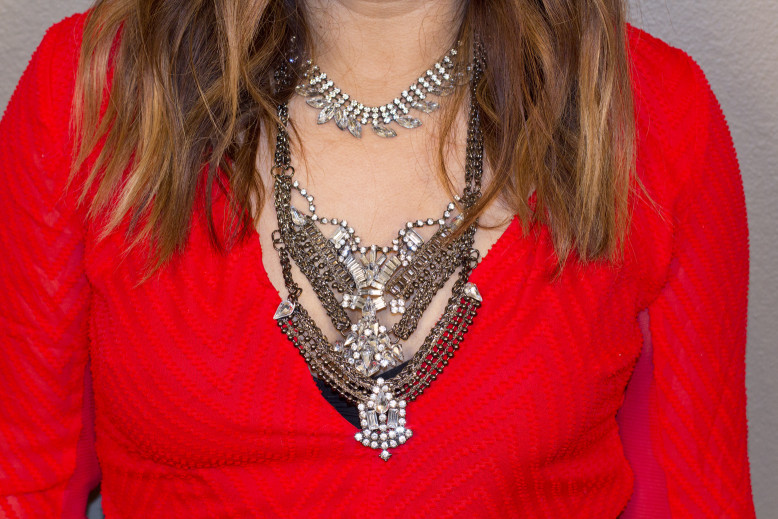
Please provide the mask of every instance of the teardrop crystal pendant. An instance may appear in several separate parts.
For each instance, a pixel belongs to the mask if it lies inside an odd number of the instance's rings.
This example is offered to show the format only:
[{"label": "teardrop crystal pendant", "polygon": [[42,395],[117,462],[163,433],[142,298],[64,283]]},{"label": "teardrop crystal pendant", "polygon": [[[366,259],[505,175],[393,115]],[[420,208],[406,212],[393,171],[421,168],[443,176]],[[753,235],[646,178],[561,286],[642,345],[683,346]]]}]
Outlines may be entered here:
[{"label": "teardrop crystal pendant", "polygon": [[362,430],[353,437],[364,446],[381,451],[378,457],[387,462],[392,455],[389,450],[405,443],[412,436],[413,431],[406,427],[406,410],[407,404],[405,400],[395,398],[394,391],[382,378],[378,378],[367,400],[358,405],[360,423]]},{"label": "teardrop crystal pendant", "polygon": [[286,318],[292,315],[295,309],[295,304],[289,300],[285,300],[281,302],[276,311],[273,318],[276,320]]},{"label": "teardrop crystal pendant", "polygon": [[483,299],[475,284],[473,283],[467,283],[464,287],[464,295],[479,302],[483,302]]}]

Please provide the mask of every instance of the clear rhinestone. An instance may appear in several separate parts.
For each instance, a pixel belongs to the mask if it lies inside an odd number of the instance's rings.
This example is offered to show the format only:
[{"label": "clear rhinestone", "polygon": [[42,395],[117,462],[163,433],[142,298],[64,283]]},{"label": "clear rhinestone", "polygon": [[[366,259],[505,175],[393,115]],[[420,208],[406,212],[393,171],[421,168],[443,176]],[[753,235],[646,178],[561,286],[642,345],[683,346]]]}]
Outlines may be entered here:
[{"label": "clear rhinestone", "polygon": [[304,215],[295,208],[291,206],[291,215],[293,224],[297,226],[301,226],[305,224],[306,220]]},{"label": "clear rhinestone", "polygon": [[347,129],[354,137],[361,138],[362,133],[361,128],[361,124],[354,116],[349,116],[347,123]]},{"label": "clear rhinestone", "polygon": [[385,460],[383,461],[388,461],[391,456],[391,453],[386,450],[383,450],[380,455],[381,459]]},{"label": "clear rhinestone", "polygon": [[396,132],[392,129],[378,124],[373,124],[372,128],[377,135],[384,138],[391,138],[397,136]]},{"label": "clear rhinestone", "polygon": [[295,309],[295,305],[291,301],[285,300],[278,307],[274,315],[274,319],[277,320],[285,318],[291,316]]},{"label": "clear rhinestone", "polygon": [[360,442],[362,441],[364,437],[362,433],[360,432],[359,432],[355,434],[355,437],[356,441]]},{"label": "clear rhinestone", "polygon": [[423,124],[419,119],[409,116],[402,115],[404,116],[399,116],[394,119],[399,125],[403,127],[408,129],[412,129],[420,126]]},{"label": "clear rhinestone", "polygon": [[319,114],[317,121],[318,124],[323,124],[327,122],[333,118],[335,114],[336,110],[336,106],[331,104],[324,107]]},{"label": "clear rhinestone", "polygon": [[312,85],[306,85],[298,85],[295,89],[298,94],[303,96],[308,97],[317,93],[318,93],[318,89]]},{"label": "clear rhinestone", "polygon": [[394,428],[398,426],[398,422],[399,416],[397,409],[390,409],[388,413],[388,418],[387,425],[392,428]]},{"label": "clear rhinestone", "polygon": [[431,113],[439,108],[439,104],[435,102],[427,101],[414,101],[411,105],[412,107],[425,113]]},{"label": "clear rhinestone", "polygon": [[375,401],[376,401],[376,410],[380,413],[385,413],[388,408],[390,398],[388,397],[387,393],[382,390],[377,393]]},{"label": "clear rhinestone", "polygon": [[479,302],[483,302],[483,299],[475,284],[471,283],[467,283],[464,288],[464,295]]},{"label": "clear rhinestone", "polygon": [[374,430],[378,429],[378,420],[376,412],[373,410],[367,412],[367,426],[370,430]]},{"label": "clear rhinestone", "polygon": [[329,104],[323,95],[316,95],[306,99],[306,103],[311,106],[315,108],[323,108]]},{"label": "clear rhinestone", "polygon": [[339,129],[344,130],[348,129],[348,118],[345,111],[341,109],[337,109],[335,113],[334,118],[337,125]]}]

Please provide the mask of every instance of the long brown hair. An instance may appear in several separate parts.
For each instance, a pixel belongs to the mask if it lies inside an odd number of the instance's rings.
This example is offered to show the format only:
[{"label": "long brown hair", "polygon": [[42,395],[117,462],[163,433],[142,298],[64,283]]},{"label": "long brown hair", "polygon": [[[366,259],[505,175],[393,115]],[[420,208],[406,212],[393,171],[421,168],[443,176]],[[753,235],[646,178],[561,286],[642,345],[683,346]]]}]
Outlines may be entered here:
[{"label": "long brown hair", "polygon": [[[74,121],[77,136],[73,174],[85,167],[87,174],[81,201],[91,192],[90,215],[108,214],[102,235],[110,233],[129,215],[132,238],[129,247],[147,238],[153,245],[156,269],[185,247],[195,206],[204,204],[213,245],[221,250],[250,234],[260,212],[250,213],[251,200],[264,200],[266,190],[255,167],[260,140],[273,138],[261,128],[275,128],[277,103],[288,99],[292,91],[274,89],[273,79],[290,41],[309,42],[304,11],[296,0],[96,0],[85,27],[74,107]],[[629,196],[637,182],[634,172],[634,126],[623,0],[465,0],[459,38],[466,42],[476,33],[481,37],[488,66],[478,90],[487,159],[491,170],[498,173],[484,189],[484,197],[467,218],[475,219],[495,197],[502,196],[521,220],[525,233],[534,222],[549,224],[560,268],[574,250],[581,261],[620,258],[630,218]],[[210,211],[215,189],[228,193],[232,216],[224,244]],[[532,211],[525,196],[535,188],[538,206]],[[441,179],[448,184],[442,158],[444,142],[438,150]],[[453,117],[445,119],[443,136],[453,123]]]}]

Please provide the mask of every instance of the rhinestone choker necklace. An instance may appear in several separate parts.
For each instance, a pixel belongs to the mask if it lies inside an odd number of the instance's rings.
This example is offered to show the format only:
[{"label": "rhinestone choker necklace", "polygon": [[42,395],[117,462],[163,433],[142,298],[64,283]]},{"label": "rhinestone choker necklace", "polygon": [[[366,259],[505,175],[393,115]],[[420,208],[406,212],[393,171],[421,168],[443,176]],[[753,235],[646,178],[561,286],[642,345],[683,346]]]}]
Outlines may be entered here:
[{"label": "rhinestone choker necklace", "polygon": [[439,108],[439,104],[428,99],[429,94],[440,97],[450,95],[456,87],[468,83],[472,67],[458,65],[456,58],[458,52],[455,46],[442,59],[432,65],[418,80],[390,102],[380,106],[368,106],[356,100],[336,86],[331,79],[309,60],[307,70],[303,76],[303,82],[295,88],[296,93],[306,98],[306,104],[320,110],[317,120],[318,124],[324,124],[333,119],[340,130],[346,130],[355,137],[361,138],[363,126],[370,125],[376,135],[386,138],[395,137],[398,133],[388,125],[394,123],[407,129],[412,129],[422,125],[422,121],[413,115],[412,109],[422,113],[431,113]]}]

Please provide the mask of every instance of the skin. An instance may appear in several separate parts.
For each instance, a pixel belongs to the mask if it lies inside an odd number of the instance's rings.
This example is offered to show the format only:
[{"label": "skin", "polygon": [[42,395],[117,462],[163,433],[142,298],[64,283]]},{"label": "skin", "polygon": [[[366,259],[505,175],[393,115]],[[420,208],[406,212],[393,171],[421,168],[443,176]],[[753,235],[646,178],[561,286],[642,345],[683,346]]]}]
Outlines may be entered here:
[{"label": "skin", "polygon": [[[424,124],[412,131],[397,127],[398,137],[384,140],[365,127],[362,139],[356,139],[337,128],[334,122],[316,125],[317,111],[306,105],[302,97],[294,96],[289,105],[290,119],[296,126],[304,151],[296,145],[292,148],[292,163],[296,171],[295,178],[314,195],[318,215],[345,218],[366,244],[389,245],[400,227],[410,220],[439,218],[450,197],[437,178],[435,152],[437,148],[440,113],[418,115]],[[393,98],[450,49],[456,35],[461,0],[309,0],[306,9],[313,34],[315,61],[342,90],[365,104],[380,105]],[[269,192],[258,225],[264,267],[271,282],[281,295],[286,295],[278,257],[272,247],[271,234],[278,226]],[[464,161],[468,102],[458,108],[457,123],[447,141],[446,165],[460,193],[464,182]],[[403,343],[406,361],[418,350],[427,334],[444,310],[455,275],[436,295],[411,338]],[[484,225],[498,225],[493,229],[480,229],[476,234],[475,245],[483,257],[504,231],[512,215],[501,203],[493,203],[481,219]],[[295,266],[294,277],[303,289],[300,301],[331,341],[342,337],[331,324],[310,285]],[[258,155],[258,167],[266,186],[272,186],[268,151],[263,144]],[[379,319],[388,326],[395,321],[387,309],[379,313]],[[419,232],[426,240],[435,230],[430,227]],[[328,237],[334,227],[328,226],[322,229]],[[351,316],[355,322],[360,315],[355,311]],[[305,207],[298,197],[296,207]],[[485,183],[491,173],[484,171]]]}]

